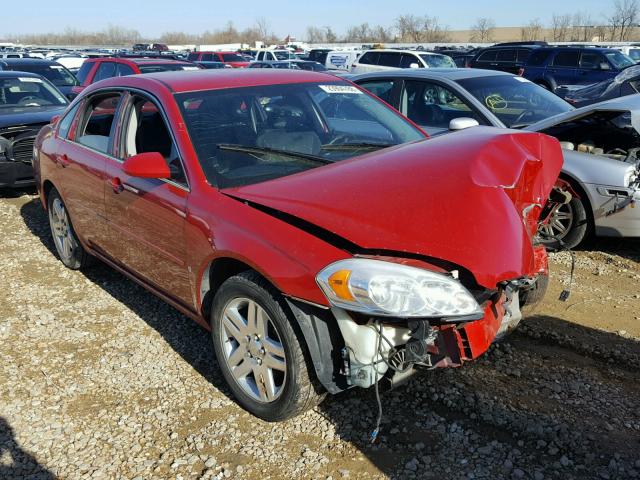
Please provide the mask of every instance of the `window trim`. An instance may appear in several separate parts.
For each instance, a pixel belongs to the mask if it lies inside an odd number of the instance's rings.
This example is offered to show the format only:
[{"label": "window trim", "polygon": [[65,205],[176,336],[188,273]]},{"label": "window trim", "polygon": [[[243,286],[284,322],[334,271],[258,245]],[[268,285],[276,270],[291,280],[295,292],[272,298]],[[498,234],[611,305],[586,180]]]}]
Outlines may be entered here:
[{"label": "window trim", "polygon": [[[115,158],[113,154],[115,135],[115,131],[119,115],[122,105],[123,93],[118,89],[109,88],[104,90],[99,90],[82,99],[83,104],[74,126],[72,133],[72,138],[67,138],[66,140],[74,144],[99,154],[104,155],[110,158]],[[108,147],[108,151],[106,152],[101,151],[80,143],[77,140],[78,127],[86,128],[87,114],[93,98],[100,96],[105,96],[112,93],[120,93],[120,98],[114,114],[114,118],[110,130],[109,137],[110,141]]]}]

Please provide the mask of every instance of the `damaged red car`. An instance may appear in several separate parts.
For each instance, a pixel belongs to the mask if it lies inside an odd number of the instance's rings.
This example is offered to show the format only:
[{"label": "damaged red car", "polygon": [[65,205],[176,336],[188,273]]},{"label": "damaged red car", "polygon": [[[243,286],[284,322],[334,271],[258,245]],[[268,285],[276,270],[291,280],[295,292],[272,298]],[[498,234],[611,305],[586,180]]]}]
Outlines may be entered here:
[{"label": "damaged red car", "polygon": [[534,244],[538,217],[560,171],[563,158],[557,141],[545,135],[479,127],[431,139],[399,113],[353,84],[319,72],[231,70],[156,74],[115,78],[90,86],[69,107],[63,117],[41,130],[35,145],[34,166],[42,202],[48,213],[55,245],[61,261],[71,269],[85,268],[95,256],[135,280],[210,330],[217,362],[237,401],[250,412],[269,421],[287,419],[318,403],[325,394],[382,383],[393,386],[421,367],[454,367],[479,357],[501,335],[521,321],[522,311],[539,301],[546,287],[547,259],[544,247]]}]

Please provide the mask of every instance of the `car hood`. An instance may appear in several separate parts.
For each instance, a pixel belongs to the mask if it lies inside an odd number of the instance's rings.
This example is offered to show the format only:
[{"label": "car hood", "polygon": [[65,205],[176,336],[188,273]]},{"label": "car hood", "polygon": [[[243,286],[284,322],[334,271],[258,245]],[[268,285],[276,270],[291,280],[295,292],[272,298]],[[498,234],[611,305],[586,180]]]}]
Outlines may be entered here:
[{"label": "car hood", "polygon": [[631,123],[636,131],[640,132],[640,94],[633,95],[617,98],[596,103],[557,115],[548,118],[525,127],[522,130],[537,132],[543,131],[561,124],[595,115],[607,117],[609,115],[613,118],[627,112],[631,114]]},{"label": "car hood", "polygon": [[0,129],[17,126],[22,126],[44,124],[49,122],[53,116],[62,114],[65,110],[67,106],[48,106],[44,107],[0,108]]},{"label": "car hood", "polygon": [[[533,204],[544,204],[562,166],[562,154],[558,141],[542,134],[518,133],[512,130],[477,127],[448,135],[386,149],[294,175],[252,185],[225,189],[223,193],[336,244],[353,254],[375,254],[391,256],[418,256],[426,261],[438,260],[448,262],[471,272],[478,284],[493,289],[502,281],[536,274],[531,234],[537,225],[525,229],[523,214]],[[335,242],[336,238],[347,242]]]}]

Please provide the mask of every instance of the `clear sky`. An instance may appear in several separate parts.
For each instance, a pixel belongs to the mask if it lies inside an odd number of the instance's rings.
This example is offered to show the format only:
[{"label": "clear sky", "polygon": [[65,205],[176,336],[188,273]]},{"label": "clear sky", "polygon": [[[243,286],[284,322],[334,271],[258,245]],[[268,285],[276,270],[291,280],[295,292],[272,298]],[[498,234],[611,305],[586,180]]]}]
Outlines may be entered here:
[{"label": "clear sky", "polygon": [[493,18],[498,26],[520,26],[537,17],[545,24],[549,23],[553,13],[573,13],[580,11],[590,14],[594,20],[603,22],[614,0],[458,0],[454,1],[412,0],[362,0],[358,1],[342,0],[274,0],[270,1],[244,0],[210,1],[202,0],[157,0],[151,1],[129,0],[69,0],[65,1],[37,0],[20,1],[0,0],[0,33],[21,34],[61,31],[68,27],[89,31],[100,30],[110,24],[137,29],[143,36],[155,37],[166,31],[182,31],[194,33],[221,28],[230,20],[240,29],[250,26],[258,16],[266,18],[272,30],[281,38],[289,33],[301,39],[308,25],[321,26],[330,25],[339,35],[349,26],[365,22],[390,26],[398,15],[407,13],[436,16],[451,29],[468,29],[479,16]]}]

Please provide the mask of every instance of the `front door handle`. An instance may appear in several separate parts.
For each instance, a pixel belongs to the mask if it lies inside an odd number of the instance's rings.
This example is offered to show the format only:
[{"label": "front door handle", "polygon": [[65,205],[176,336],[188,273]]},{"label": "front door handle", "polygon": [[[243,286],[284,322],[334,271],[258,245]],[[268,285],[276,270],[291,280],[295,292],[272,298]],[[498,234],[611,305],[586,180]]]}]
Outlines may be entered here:
[{"label": "front door handle", "polygon": [[58,155],[57,160],[58,165],[64,168],[70,165],[71,162],[66,154],[60,154],[62,155]]},{"label": "front door handle", "polygon": [[111,186],[114,192],[114,193],[118,194],[122,192],[124,188],[124,187],[121,180],[117,177],[113,177],[110,181]]}]

